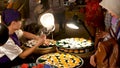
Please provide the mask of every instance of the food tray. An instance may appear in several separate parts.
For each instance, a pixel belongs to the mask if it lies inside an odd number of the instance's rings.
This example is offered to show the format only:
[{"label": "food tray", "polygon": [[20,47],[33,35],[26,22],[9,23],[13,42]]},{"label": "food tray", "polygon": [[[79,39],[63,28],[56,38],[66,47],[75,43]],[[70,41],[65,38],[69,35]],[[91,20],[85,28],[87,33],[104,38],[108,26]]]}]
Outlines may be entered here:
[{"label": "food tray", "polygon": [[[48,40],[50,44],[51,45],[42,45],[37,48],[36,49],[33,53],[36,54],[45,54],[49,53],[56,52],[56,47],[55,43],[56,41],[48,39]],[[24,44],[23,49],[27,49],[32,47],[33,46],[38,42],[34,40],[30,40],[25,43]]]},{"label": "food tray", "polygon": [[[83,38],[66,38],[66,39],[62,39],[62,40],[57,41],[56,46],[57,47],[57,50],[61,51],[61,52],[66,52],[66,53],[76,53],[77,54],[87,53],[90,52],[94,50],[94,45],[92,41],[89,40],[87,40]],[[73,47],[73,48],[70,48],[69,45],[72,45],[71,47]],[[68,47],[66,47],[65,45],[68,45]],[[76,45],[76,47],[73,46]],[[77,45],[76,44],[77,43]],[[79,45],[77,46],[77,45]],[[71,40],[72,40],[72,41]],[[62,44],[61,44],[62,43]],[[83,45],[83,46],[82,45]],[[85,45],[85,46],[84,46]],[[87,45],[88,45],[88,46]],[[79,47],[78,47],[79,46]],[[78,48],[77,47],[78,47]]]},{"label": "food tray", "polygon": [[78,49],[73,49],[60,47],[57,47],[57,51],[58,50],[62,52],[70,53],[81,54],[90,52],[94,50],[94,47],[92,45],[91,47]]},{"label": "food tray", "polygon": [[83,59],[80,57],[76,55],[74,55],[67,53],[49,53],[51,54],[46,54],[41,56],[37,58],[36,62],[37,64],[42,63],[53,65],[58,67],[59,68],[80,68],[84,63]]},{"label": "food tray", "polygon": [[[41,48],[36,48],[36,51],[35,49],[33,53],[36,54],[44,54],[56,52],[56,46],[52,46],[54,47]],[[22,48],[24,49],[28,49],[30,47],[23,46]]]}]

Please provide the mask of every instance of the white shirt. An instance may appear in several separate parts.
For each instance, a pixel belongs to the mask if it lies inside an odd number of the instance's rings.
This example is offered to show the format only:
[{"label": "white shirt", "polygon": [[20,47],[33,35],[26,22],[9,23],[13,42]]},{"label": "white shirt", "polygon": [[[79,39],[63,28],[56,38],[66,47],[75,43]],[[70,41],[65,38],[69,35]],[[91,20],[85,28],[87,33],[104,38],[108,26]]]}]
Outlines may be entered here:
[{"label": "white shirt", "polygon": [[[16,45],[14,41],[9,37],[8,41],[2,46],[0,46],[0,57],[4,56],[5,54],[10,60],[14,60],[17,56],[23,52],[23,50],[17,45]],[[18,37],[21,37],[23,34],[22,30],[18,30],[14,33],[16,33]]]}]

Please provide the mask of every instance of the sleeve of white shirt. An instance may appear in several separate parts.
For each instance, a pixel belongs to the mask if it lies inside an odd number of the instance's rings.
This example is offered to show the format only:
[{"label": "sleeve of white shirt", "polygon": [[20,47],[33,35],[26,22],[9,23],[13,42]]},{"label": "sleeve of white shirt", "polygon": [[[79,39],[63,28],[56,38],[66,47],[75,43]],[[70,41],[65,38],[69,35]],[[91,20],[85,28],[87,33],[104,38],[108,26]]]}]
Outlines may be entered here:
[{"label": "sleeve of white shirt", "polygon": [[1,45],[0,47],[0,58],[5,55],[3,51],[2,50]]},{"label": "sleeve of white shirt", "polygon": [[3,53],[4,51],[4,53],[10,60],[14,60],[17,56],[23,52],[23,51],[19,46],[15,44],[13,40],[10,38],[9,38],[7,42],[1,47],[2,51]]},{"label": "sleeve of white shirt", "polygon": [[23,36],[23,32],[20,28],[19,30],[16,30],[15,32],[18,38],[21,38]]}]

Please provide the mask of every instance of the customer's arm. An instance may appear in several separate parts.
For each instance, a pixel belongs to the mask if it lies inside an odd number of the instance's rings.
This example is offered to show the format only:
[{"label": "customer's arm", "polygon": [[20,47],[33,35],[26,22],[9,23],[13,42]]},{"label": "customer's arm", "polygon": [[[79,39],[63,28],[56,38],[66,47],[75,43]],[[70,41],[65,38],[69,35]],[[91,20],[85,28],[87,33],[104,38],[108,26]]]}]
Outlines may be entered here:
[{"label": "customer's arm", "polygon": [[97,51],[96,50],[95,54],[93,54],[90,58],[90,64],[94,67],[98,66],[97,65],[96,62],[97,58],[96,60],[96,54],[99,52]]}]

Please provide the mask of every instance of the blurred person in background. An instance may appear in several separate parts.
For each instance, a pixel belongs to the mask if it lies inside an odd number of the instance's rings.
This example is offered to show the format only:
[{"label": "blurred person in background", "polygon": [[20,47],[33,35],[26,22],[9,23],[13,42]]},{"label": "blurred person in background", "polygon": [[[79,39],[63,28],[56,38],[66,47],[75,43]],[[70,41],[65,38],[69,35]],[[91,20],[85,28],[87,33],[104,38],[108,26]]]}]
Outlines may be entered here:
[{"label": "blurred person in background", "polygon": [[55,23],[56,21],[59,25],[59,32],[65,32],[65,9],[64,0],[48,0],[48,1],[50,8],[51,9],[52,9],[54,17],[55,17]]},{"label": "blurred person in background", "polygon": [[86,4],[86,8],[85,17],[85,24],[91,34],[92,37],[91,38],[94,42],[95,40],[95,36],[96,32],[100,31],[105,29],[104,20],[104,14],[102,8],[99,4],[99,2],[102,0],[85,0]]}]

